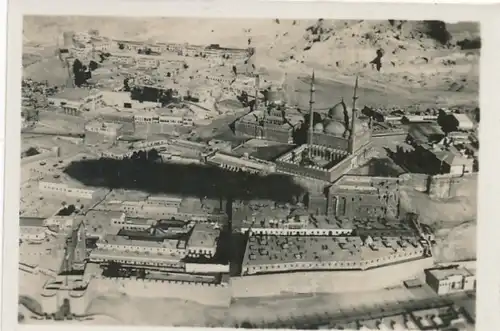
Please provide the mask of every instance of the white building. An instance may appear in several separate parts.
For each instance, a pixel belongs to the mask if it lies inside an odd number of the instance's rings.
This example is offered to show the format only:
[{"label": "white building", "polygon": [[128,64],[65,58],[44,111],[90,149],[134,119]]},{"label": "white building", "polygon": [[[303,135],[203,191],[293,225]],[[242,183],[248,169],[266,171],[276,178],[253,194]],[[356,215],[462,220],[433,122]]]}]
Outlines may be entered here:
[{"label": "white building", "polygon": [[102,93],[97,90],[91,90],[79,88],[67,88],[52,96],[48,97],[49,104],[54,106],[63,108],[67,113],[76,114],[81,111],[89,111],[99,109],[102,105]]},{"label": "white building", "polygon": [[185,256],[186,250],[178,240],[163,240],[162,242],[141,240],[130,240],[125,237],[116,235],[106,235],[103,240],[96,242],[98,249],[124,252],[141,253],[148,254],[146,253],[162,254],[176,256]]},{"label": "white building", "polygon": [[47,236],[46,231],[45,220],[42,218],[30,218],[22,217],[19,219],[20,225],[20,240],[25,241],[37,242],[45,240],[46,236]]},{"label": "white building", "polygon": [[102,135],[110,137],[116,137],[120,135],[123,127],[123,125],[116,123],[102,122],[96,120],[85,124],[85,131],[88,132],[96,133]]},{"label": "white building", "polygon": [[447,267],[445,268],[439,268],[429,269],[425,271],[426,277],[426,282],[437,294],[442,295],[459,292],[476,290],[476,275],[467,269],[462,267]]},{"label": "white building", "polygon": [[451,114],[455,127],[456,125],[457,130],[464,131],[470,131],[474,129],[474,123],[466,114],[456,113]]},{"label": "white building", "polygon": [[47,192],[55,194],[58,194],[73,198],[89,199],[93,199],[97,193],[96,190],[84,188],[75,188],[71,187],[67,184],[55,179],[48,178],[40,181],[39,184],[39,190],[42,192]]}]

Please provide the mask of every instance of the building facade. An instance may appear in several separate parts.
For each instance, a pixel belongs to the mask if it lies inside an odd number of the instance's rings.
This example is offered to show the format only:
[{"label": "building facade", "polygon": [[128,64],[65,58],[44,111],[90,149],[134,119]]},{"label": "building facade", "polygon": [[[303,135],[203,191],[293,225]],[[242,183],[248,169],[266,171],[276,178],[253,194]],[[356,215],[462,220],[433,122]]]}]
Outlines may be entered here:
[{"label": "building facade", "polygon": [[429,269],[425,271],[426,279],[427,284],[439,295],[443,295],[460,292],[476,290],[476,275],[467,269],[462,267],[452,266],[453,267]]}]

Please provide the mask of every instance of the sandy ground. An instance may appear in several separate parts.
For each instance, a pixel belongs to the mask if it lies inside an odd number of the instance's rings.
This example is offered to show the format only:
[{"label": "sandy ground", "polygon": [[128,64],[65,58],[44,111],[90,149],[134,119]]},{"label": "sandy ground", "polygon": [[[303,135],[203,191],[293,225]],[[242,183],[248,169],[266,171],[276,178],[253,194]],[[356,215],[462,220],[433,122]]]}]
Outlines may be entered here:
[{"label": "sandy ground", "polygon": [[351,310],[356,308],[359,309],[398,302],[427,298],[436,296],[434,292],[429,288],[425,286],[415,290],[409,290],[403,287],[398,287],[376,291],[359,293],[324,294],[310,295],[300,295],[294,294],[282,295],[278,297],[237,299],[231,307],[231,311],[230,315],[233,323],[245,321],[250,322],[272,321],[278,319],[286,319],[292,316],[309,316],[315,314],[320,314]]},{"label": "sandy ground", "polygon": [[475,259],[476,255],[477,200],[476,198],[477,192],[476,188],[469,190],[469,195],[442,201],[431,200],[428,195],[410,189],[402,190],[402,208],[408,210],[412,209],[419,213],[421,221],[430,225],[436,230],[436,240],[437,244],[434,248],[434,253],[436,261],[443,261],[443,262],[460,260]]},{"label": "sandy ground", "polygon": [[134,298],[124,295],[110,295],[103,297],[99,297],[93,300],[90,304],[87,311],[90,314],[96,314],[109,316],[117,321],[117,324],[129,325],[196,326],[222,325],[225,318],[226,311],[222,308],[217,308],[207,307],[190,302],[171,299]]}]

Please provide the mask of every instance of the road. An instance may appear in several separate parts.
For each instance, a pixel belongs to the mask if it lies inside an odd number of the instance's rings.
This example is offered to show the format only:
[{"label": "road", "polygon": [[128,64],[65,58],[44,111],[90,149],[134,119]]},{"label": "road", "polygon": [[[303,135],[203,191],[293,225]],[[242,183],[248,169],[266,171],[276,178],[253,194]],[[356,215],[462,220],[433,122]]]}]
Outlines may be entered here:
[{"label": "road", "polygon": [[312,315],[297,316],[286,320],[280,320],[270,323],[264,323],[252,326],[256,328],[283,329],[299,328],[302,329],[316,329],[325,325],[332,326],[338,324],[344,324],[364,320],[380,319],[386,317],[394,316],[404,314],[411,311],[428,309],[451,306],[466,301],[475,299],[475,294],[467,293],[460,293],[452,295],[420,299],[403,302],[396,302],[387,304],[383,306],[356,308],[334,312],[326,312],[322,315],[318,314]]}]

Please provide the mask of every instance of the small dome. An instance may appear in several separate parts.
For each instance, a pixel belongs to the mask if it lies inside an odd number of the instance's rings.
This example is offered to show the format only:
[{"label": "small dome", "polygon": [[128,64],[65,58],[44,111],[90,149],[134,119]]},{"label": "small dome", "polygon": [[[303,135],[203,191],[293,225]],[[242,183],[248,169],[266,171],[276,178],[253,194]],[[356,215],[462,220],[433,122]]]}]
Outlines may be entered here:
[{"label": "small dome", "polygon": [[335,121],[331,120],[332,121],[325,121],[324,126],[324,132],[328,134],[337,136],[341,136],[345,133],[346,129],[345,125],[339,121]]},{"label": "small dome", "polygon": [[328,113],[328,117],[331,119],[344,122],[345,120],[345,104],[343,101],[338,103],[331,108],[330,109]]},{"label": "small dome", "polygon": [[323,123],[320,122],[315,124],[313,129],[314,129],[315,132],[322,132],[324,131],[324,127]]}]

